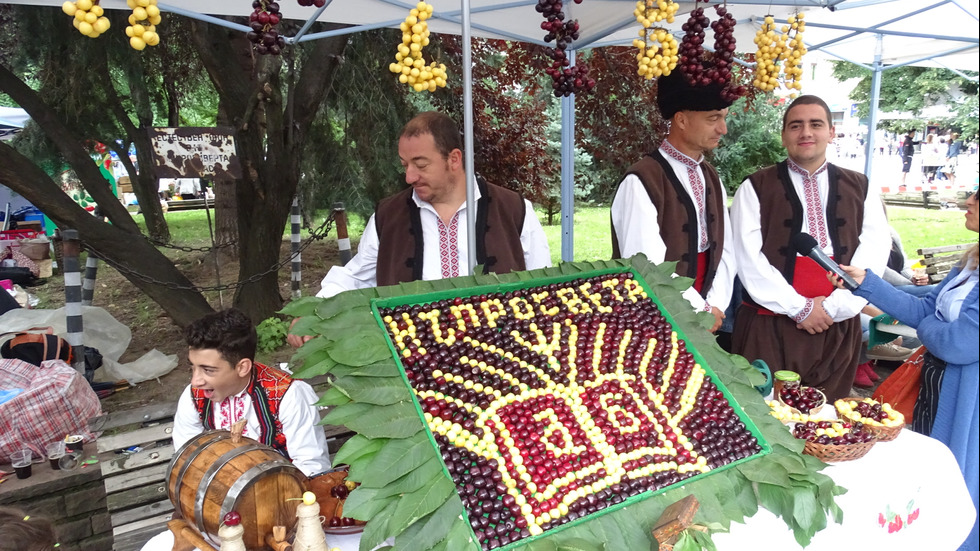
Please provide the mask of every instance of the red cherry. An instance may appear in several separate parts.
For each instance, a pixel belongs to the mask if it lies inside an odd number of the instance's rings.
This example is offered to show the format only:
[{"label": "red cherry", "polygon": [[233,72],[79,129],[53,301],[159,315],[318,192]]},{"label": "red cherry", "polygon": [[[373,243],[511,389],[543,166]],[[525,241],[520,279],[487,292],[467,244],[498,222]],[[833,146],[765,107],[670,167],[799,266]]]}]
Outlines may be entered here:
[{"label": "red cherry", "polygon": [[223,524],[227,526],[238,526],[241,522],[241,517],[239,513],[235,511],[231,511],[224,516],[223,520]]}]

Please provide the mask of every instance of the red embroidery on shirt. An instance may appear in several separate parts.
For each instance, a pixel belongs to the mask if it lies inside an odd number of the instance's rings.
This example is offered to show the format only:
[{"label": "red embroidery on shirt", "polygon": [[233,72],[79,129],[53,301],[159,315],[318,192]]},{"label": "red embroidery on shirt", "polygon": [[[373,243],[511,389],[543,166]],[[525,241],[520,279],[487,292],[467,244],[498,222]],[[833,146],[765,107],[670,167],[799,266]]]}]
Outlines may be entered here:
[{"label": "red embroidery on shirt", "polygon": [[664,141],[661,147],[672,158],[684,164],[687,170],[690,186],[697,206],[699,223],[699,252],[704,251],[708,249],[708,242],[705,201],[705,185],[698,172],[699,162],[684,154],[678,150],[667,141]]},{"label": "red embroidery on shirt", "polygon": [[437,218],[437,224],[439,232],[440,260],[442,278],[457,277],[460,275],[459,270],[459,252],[458,227],[459,211],[453,217],[448,226],[439,218]]},{"label": "red embroidery on shirt", "polygon": [[827,164],[823,164],[818,170],[811,174],[801,167],[791,161],[787,161],[789,168],[803,177],[803,185],[805,198],[809,233],[817,240],[821,248],[826,248],[830,240],[825,221],[826,217],[820,200],[818,176],[826,170]]}]

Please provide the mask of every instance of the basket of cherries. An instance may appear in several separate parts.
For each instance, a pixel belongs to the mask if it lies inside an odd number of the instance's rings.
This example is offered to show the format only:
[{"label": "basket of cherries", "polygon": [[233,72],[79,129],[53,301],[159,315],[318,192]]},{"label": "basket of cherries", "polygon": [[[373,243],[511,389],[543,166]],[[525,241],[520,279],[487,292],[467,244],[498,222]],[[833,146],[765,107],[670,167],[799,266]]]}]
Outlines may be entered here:
[{"label": "basket of cherries", "polygon": [[807,415],[812,415],[818,413],[826,403],[826,396],[818,388],[799,385],[784,384],[779,390],[776,396],[778,401],[784,405],[789,407],[799,413]]},{"label": "basket of cherries", "polygon": [[887,403],[881,403],[870,398],[858,399],[850,398],[836,400],[835,407],[840,418],[854,422],[860,422],[875,435],[878,441],[890,441],[895,439],[901,431],[905,421],[902,413],[894,409]]},{"label": "basket of cherries", "polygon": [[808,421],[796,425],[792,431],[795,437],[806,441],[804,448],[804,452],[826,462],[839,462],[857,459],[864,456],[874,444],[876,439],[873,433],[869,431],[860,423],[853,423],[846,421]]}]

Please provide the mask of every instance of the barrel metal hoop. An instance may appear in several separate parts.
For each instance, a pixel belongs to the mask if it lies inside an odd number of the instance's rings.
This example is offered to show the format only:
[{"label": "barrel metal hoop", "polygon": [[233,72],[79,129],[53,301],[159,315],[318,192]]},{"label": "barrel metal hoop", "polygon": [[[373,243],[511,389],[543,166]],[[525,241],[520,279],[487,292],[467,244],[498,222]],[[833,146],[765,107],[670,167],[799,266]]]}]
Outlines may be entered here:
[{"label": "barrel metal hoop", "polygon": [[168,494],[170,491],[169,482],[171,474],[178,458],[194,443],[202,444],[194,450],[184,463],[182,464],[173,487],[173,495],[169,496],[174,505],[175,510],[181,511],[180,496],[180,487],[182,486],[185,473],[200,453],[209,446],[206,445],[230,438],[230,432],[224,431],[216,431],[201,434],[185,442],[172,458],[168,466],[167,472]]},{"label": "barrel metal hoop", "polygon": [[[195,519],[200,533],[206,533],[203,516],[204,499],[211,484],[220,469],[227,465],[230,460],[237,456],[242,455],[254,450],[266,448],[257,442],[252,442],[228,451],[220,456],[210,465],[199,483],[195,500]],[[218,521],[223,518],[223,514]]]},{"label": "barrel metal hoop", "polygon": [[302,474],[290,461],[283,458],[260,464],[253,466],[241,475],[229,489],[222,504],[221,511],[221,518],[223,519],[225,515],[235,509],[239,496],[250,486],[256,482],[263,474],[283,471],[287,471],[295,478],[302,483],[305,477]]}]

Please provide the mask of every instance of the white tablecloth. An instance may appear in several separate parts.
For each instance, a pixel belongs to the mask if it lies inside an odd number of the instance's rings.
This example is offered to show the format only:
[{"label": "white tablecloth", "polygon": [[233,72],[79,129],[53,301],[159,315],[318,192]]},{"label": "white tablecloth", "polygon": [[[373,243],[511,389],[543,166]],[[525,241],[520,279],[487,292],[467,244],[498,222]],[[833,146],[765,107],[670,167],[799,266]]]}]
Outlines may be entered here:
[{"label": "white tablecloth", "polygon": [[[874,551],[953,551],[968,537],[976,518],[976,512],[955,458],[945,445],[936,440],[906,429],[892,442],[878,442],[862,459],[833,464],[824,470],[836,483],[850,490],[836,499],[844,514],[842,525],[834,524],[831,519],[827,528],[817,533],[806,551],[843,551],[842,547]],[[745,524],[733,524],[730,533],[713,535],[713,539],[720,551],[738,551],[756,549],[791,551],[802,549],[782,520],[763,508]],[[902,527],[889,533],[889,523],[880,524],[880,516],[889,517],[891,513],[901,513]],[[910,511],[914,521],[908,522]]]},{"label": "white tablecloth", "polygon": [[[968,536],[977,514],[956,461],[946,446],[936,440],[905,429],[892,442],[879,442],[861,459],[831,465],[822,471],[849,491],[835,499],[845,515],[840,525],[828,518],[828,527],[816,534],[806,551],[951,551],[955,550]],[[794,551],[802,549],[782,519],[762,508],[744,524],[732,523],[731,532],[715,534],[711,537],[720,551],[752,551],[758,549],[777,551]],[[327,543],[330,550],[357,551],[361,534],[339,536],[328,534]],[[144,551],[169,551],[174,543],[170,532],[157,536],[144,547]],[[889,532],[889,523],[880,524],[880,517],[891,517],[897,513],[902,515],[902,528]],[[914,520],[908,522],[911,513]]]}]

